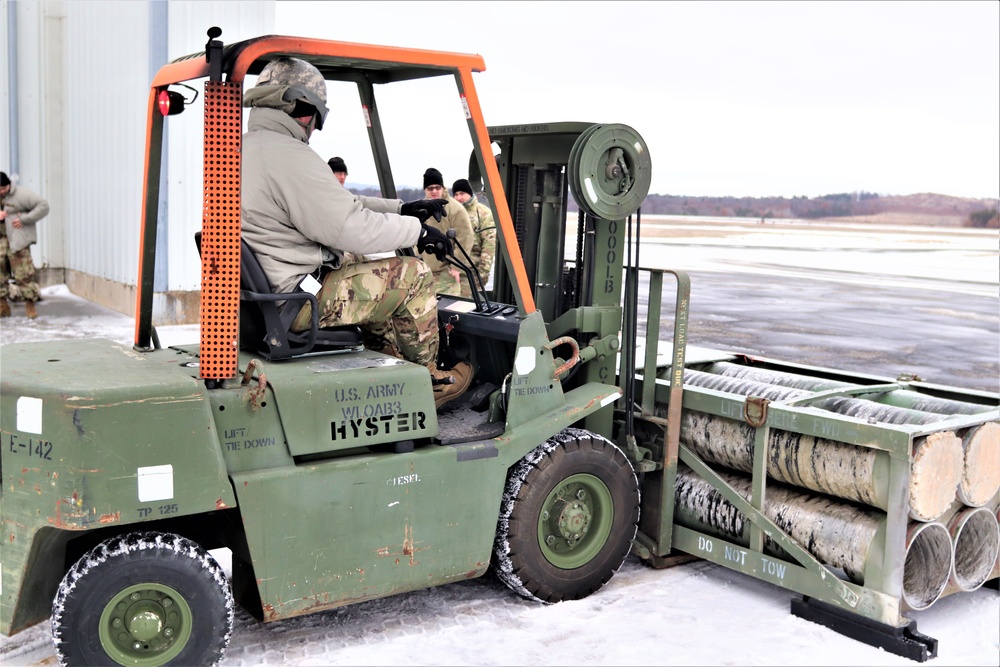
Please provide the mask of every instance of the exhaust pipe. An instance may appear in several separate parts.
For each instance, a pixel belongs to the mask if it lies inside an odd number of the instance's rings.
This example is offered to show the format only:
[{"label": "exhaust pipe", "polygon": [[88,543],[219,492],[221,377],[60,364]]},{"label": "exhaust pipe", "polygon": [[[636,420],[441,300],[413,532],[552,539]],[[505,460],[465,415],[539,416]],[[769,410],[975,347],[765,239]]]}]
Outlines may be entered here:
[{"label": "exhaust pipe", "polygon": [[951,575],[951,582],[962,591],[974,591],[984,584],[990,576],[1000,551],[1000,526],[994,513],[985,507],[965,509],[956,514],[949,523],[948,527],[953,543],[953,567]]}]

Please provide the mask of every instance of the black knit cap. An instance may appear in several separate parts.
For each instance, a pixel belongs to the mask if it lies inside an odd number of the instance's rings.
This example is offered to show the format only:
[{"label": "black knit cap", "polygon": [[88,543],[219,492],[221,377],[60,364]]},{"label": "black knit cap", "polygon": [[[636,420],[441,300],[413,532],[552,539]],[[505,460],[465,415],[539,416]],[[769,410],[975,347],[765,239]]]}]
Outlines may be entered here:
[{"label": "black knit cap", "polygon": [[467,179],[459,179],[453,184],[452,189],[452,193],[453,195],[458,192],[464,192],[472,196],[476,196],[470,183]]},{"label": "black knit cap", "polygon": [[11,182],[9,178],[5,172],[0,172],[0,187],[4,187],[9,186]]},{"label": "black knit cap", "polygon": [[434,168],[428,168],[423,175],[423,187],[426,188],[432,185],[437,185],[444,187],[443,177],[440,171]]},{"label": "black knit cap", "polygon": [[347,174],[348,172],[345,161],[340,157],[333,157],[327,162],[333,172],[342,172]]}]

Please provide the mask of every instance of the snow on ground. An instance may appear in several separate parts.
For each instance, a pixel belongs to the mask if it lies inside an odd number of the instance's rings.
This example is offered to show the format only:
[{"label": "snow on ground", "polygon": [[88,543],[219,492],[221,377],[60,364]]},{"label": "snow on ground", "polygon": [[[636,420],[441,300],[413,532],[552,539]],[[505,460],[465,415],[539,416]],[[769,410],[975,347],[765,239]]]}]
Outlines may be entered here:
[{"label": "snow on ground", "polygon": [[[261,624],[239,610],[234,635],[223,666],[283,665],[308,667],[334,665],[914,665],[908,660],[866,645],[789,614],[789,603],[797,594],[701,560],[665,570],[653,570],[631,555],[610,583],[588,599],[545,606],[519,598],[490,576],[269,624]],[[1000,595],[995,589],[981,589],[944,598],[926,610],[907,614],[917,622],[917,632],[939,639],[938,657],[928,663],[935,666],[1000,665]],[[0,324],[0,344],[79,337],[104,337],[131,345],[134,320],[80,299],[61,285],[44,289],[39,320],[25,320],[22,306],[14,304],[14,317]],[[45,622],[11,638],[0,637],[0,662],[6,667],[56,664]],[[158,327],[162,345],[198,342],[198,326]],[[987,282],[996,295],[996,237],[985,262],[992,265]],[[215,552],[228,570],[228,551]],[[980,257],[978,249],[970,251],[974,262]],[[699,261],[689,252],[684,261]]]},{"label": "snow on ground", "polygon": [[[583,600],[544,605],[524,600],[490,577],[425,590],[269,624],[260,624],[240,609],[234,635],[222,665],[237,667],[268,665],[315,667],[326,665],[642,665],[915,665],[912,661],[866,645],[788,613],[793,594],[753,578],[701,561],[665,570],[653,570],[630,556],[618,574],[599,592]],[[1000,656],[1000,601],[995,590],[984,589],[943,599],[927,610],[913,614],[919,632],[939,639],[939,654],[929,664],[935,667],[966,665],[996,665]],[[53,664],[54,656],[44,623],[12,638],[0,638],[0,660],[5,667]]]},{"label": "snow on ground", "polygon": [[[42,288],[42,299],[37,306],[39,317],[33,321],[23,317],[23,304],[12,302],[12,317],[0,322],[0,346],[12,343],[83,338],[105,338],[130,346],[134,341],[135,323],[133,318],[90,302],[70,292],[66,285],[61,284]],[[198,325],[179,325],[175,326],[156,327],[162,346],[190,343],[198,343]]]}]

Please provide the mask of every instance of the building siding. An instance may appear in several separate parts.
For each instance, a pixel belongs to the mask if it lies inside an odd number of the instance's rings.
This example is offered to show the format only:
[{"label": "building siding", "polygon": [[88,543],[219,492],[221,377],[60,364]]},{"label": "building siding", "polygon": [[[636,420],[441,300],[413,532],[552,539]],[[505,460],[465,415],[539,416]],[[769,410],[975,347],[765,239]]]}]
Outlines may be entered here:
[{"label": "building siding", "polygon": [[[273,32],[276,11],[273,0],[257,2],[111,2],[87,0],[8,3],[1,0],[0,20],[5,36],[15,38],[17,87],[16,122],[6,118],[0,125],[0,162],[9,173],[15,149],[19,182],[48,198],[53,210],[39,227],[39,243],[32,247],[34,257],[48,283],[64,281],[80,295],[124,313],[133,313],[141,221],[146,118],[151,76],[167,60],[203,50],[208,26],[220,26],[226,43]],[[162,217],[157,247],[156,306],[162,313],[154,315],[154,324],[196,320],[201,267],[192,236],[201,228],[202,154],[201,82],[193,82],[200,99],[184,114],[167,119]],[[11,97],[8,68],[0,73],[5,117]]]}]

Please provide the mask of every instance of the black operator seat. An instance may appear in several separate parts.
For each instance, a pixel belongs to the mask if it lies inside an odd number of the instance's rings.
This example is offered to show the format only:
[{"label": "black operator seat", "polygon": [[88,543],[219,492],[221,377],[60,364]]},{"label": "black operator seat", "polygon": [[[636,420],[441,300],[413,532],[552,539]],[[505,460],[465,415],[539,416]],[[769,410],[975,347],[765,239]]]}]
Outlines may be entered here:
[{"label": "black operator seat", "polygon": [[[300,289],[289,293],[272,293],[266,276],[256,256],[245,241],[241,237],[239,346],[241,350],[258,354],[268,361],[287,359],[312,353],[349,351],[363,348],[361,329],[353,325],[330,328],[318,328],[319,308],[315,295]],[[305,302],[311,303],[311,320],[309,329],[301,332],[290,331],[291,324]],[[200,253],[201,232],[195,234]]]}]

